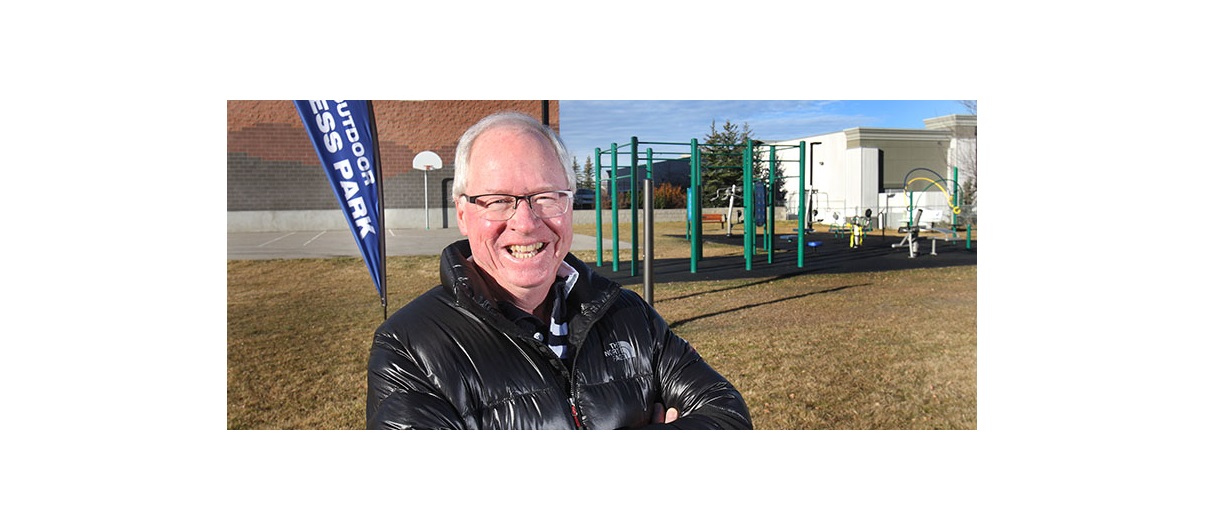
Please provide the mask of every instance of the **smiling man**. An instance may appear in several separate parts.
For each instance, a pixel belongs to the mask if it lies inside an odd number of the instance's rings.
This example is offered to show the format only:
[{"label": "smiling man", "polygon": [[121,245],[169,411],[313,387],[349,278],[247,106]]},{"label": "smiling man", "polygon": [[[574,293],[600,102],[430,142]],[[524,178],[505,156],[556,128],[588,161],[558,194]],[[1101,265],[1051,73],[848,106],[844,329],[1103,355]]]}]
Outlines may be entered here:
[{"label": "smiling man", "polygon": [[488,127],[507,118],[503,115],[480,124],[467,135],[474,151],[457,158],[458,168],[463,163],[466,170],[456,176],[480,176],[470,185],[467,178],[454,179],[453,195],[463,199],[456,202],[459,230],[468,238],[474,263],[498,297],[538,316],[547,317],[548,304],[543,303],[572,244],[572,219],[571,210],[574,186],[554,147],[545,135],[527,129],[502,126]]},{"label": "smiling man", "polygon": [[664,320],[641,297],[598,275],[569,252],[572,242],[572,207],[575,188],[570,158],[557,134],[525,114],[503,113],[489,116],[466,131],[457,147],[453,188],[459,229],[466,238],[446,247],[440,259],[441,283],[397,311],[375,332],[368,368],[367,427],[403,429],[615,429],[619,428],[752,429],[747,406],[736,388],[708,365],[687,342],[670,331]]}]

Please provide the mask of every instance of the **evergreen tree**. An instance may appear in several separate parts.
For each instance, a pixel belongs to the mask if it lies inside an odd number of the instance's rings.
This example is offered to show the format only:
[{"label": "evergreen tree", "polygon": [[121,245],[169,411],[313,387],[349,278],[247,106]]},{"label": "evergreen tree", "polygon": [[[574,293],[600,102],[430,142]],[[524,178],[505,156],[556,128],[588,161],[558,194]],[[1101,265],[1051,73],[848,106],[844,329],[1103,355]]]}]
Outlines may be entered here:
[{"label": "evergreen tree", "polygon": [[727,191],[733,185],[741,186],[742,177],[742,153],[744,148],[737,126],[726,120],[721,130],[717,130],[714,119],[709,132],[700,148],[701,205],[706,206],[727,206]]},{"label": "evergreen tree", "polygon": [[578,188],[595,189],[595,171],[592,157],[587,157],[582,173],[583,179],[579,180]]},{"label": "evergreen tree", "polygon": [[[785,201],[786,193],[785,181],[783,178],[785,173],[781,156],[784,154],[780,151],[774,163],[775,184],[774,203],[780,205]],[[759,150],[761,156],[755,157],[755,176],[764,180],[768,185],[769,174],[768,170],[764,167],[768,162],[769,152],[769,147],[765,146]],[[765,160],[760,157],[764,156]]]},{"label": "evergreen tree", "polygon": [[[714,120],[711,125],[711,130],[700,147],[702,196],[704,206],[724,206],[728,205],[727,192],[735,184],[738,188],[738,205],[743,194],[743,169],[746,141],[752,139],[754,148],[753,161],[753,178],[768,178],[768,171],[759,154],[765,148],[759,148],[761,142],[757,141],[747,122],[739,128],[730,121],[725,121],[721,130],[717,130]],[[782,176],[781,162],[776,167],[777,175]],[[784,190],[779,180],[779,190]]]}]

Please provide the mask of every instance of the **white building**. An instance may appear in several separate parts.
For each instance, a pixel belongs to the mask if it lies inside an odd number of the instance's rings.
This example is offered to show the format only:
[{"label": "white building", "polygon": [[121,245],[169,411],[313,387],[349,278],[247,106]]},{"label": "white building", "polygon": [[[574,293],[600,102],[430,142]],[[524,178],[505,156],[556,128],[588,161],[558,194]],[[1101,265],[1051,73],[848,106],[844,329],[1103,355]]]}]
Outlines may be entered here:
[{"label": "white building", "polygon": [[[782,141],[767,142],[758,152],[769,168],[770,146],[775,146],[775,159],[780,161],[785,178],[787,216],[798,215],[801,164],[809,200],[817,223],[843,223],[847,217],[864,215],[867,209],[871,211],[875,229],[885,225],[889,230],[906,225],[910,198],[914,209],[924,210],[920,223],[951,222],[954,204],[953,168],[958,167],[958,205],[962,203],[963,189],[976,170],[974,162],[977,143],[977,121],[974,115],[950,115],[924,120],[925,129],[894,129],[858,127],[832,133]],[[968,212],[960,212],[960,222]]]}]

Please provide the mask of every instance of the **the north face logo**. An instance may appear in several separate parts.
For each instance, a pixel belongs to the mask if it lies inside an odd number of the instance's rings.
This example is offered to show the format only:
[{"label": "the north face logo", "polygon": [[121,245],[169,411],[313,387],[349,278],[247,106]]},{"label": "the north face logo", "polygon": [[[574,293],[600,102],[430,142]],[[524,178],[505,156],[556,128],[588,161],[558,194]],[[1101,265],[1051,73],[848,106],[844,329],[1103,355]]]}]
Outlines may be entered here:
[{"label": "the north face logo", "polygon": [[619,342],[612,343],[606,348],[605,354],[611,361],[621,361],[635,357],[635,352],[631,344],[625,341],[617,341]]}]

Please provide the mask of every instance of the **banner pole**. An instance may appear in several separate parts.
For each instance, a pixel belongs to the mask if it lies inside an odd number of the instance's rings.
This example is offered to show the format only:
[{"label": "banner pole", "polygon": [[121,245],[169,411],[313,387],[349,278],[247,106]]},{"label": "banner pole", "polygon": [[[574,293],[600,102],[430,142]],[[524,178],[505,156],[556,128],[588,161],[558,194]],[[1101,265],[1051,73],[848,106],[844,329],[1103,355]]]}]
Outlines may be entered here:
[{"label": "banner pole", "polygon": [[386,246],[387,232],[385,220],[384,183],[384,175],[382,162],[379,149],[379,139],[375,117],[375,113],[372,100],[366,100],[370,127],[373,143],[373,154],[376,166],[373,170],[377,173],[375,179],[377,191],[378,220],[381,231],[379,242],[381,261],[381,302],[383,313],[383,321],[388,319],[387,261]]}]

